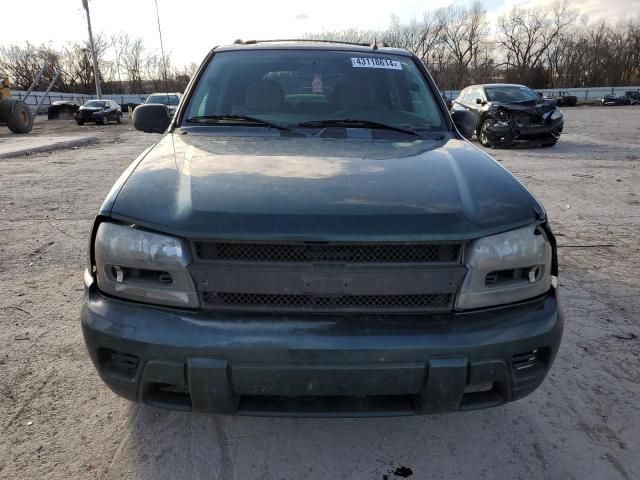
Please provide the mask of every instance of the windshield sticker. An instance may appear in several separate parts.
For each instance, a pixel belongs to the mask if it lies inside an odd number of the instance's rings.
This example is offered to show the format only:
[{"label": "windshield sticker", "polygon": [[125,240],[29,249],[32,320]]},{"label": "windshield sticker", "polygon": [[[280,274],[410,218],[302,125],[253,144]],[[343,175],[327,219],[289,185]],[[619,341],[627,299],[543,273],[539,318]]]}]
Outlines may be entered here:
[{"label": "windshield sticker", "polygon": [[393,60],[382,58],[378,58],[359,57],[355,58],[351,58],[353,68],[377,68],[398,70],[402,70],[402,66],[400,62]]}]

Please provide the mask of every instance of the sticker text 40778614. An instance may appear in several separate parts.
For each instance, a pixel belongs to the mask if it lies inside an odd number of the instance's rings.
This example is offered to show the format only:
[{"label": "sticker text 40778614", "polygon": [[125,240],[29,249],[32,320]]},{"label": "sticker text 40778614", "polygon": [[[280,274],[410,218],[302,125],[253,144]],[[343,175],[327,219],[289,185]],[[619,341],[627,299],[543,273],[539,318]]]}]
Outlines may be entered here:
[{"label": "sticker text 40778614", "polygon": [[387,69],[402,70],[402,66],[400,62],[384,58],[358,57],[354,57],[356,58],[351,58],[353,68],[378,68]]}]

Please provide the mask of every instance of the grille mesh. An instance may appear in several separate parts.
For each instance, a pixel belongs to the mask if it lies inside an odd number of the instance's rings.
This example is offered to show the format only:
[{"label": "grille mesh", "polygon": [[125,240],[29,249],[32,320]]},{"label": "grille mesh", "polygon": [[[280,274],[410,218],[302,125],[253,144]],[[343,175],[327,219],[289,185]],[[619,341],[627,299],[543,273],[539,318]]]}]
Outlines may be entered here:
[{"label": "grille mesh", "polygon": [[458,261],[461,247],[455,244],[403,244],[399,245],[377,244],[284,244],[246,243],[220,243],[196,242],[196,253],[199,258],[205,260],[300,263],[309,262],[364,263],[421,263],[454,262]]},{"label": "grille mesh", "polygon": [[391,295],[353,295],[331,296],[276,294],[227,293],[203,292],[203,302],[209,306],[248,307],[272,308],[276,309],[281,308],[306,309],[315,310],[348,309],[413,310],[417,309],[440,310],[448,309],[453,295],[447,294]]}]

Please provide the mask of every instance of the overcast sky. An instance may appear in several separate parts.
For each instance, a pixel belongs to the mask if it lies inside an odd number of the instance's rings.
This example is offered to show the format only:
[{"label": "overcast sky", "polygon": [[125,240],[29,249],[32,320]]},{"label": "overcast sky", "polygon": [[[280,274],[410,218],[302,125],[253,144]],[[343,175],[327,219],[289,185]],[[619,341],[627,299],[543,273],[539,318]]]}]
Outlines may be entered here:
[{"label": "overcast sky", "polygon": [[[372,29],[384,28],[393,13],[405,21],[421,16],[423,11],[454,3],[467,4],[472,1],[430,0],[394,0],[390,1],[370,0],[196,0],[158,0],[166,53],[171,53],[174,65],[182,65],[192,62],[199,63],[212,46],[229,43],[236,39],[299,37],[302,33],[349,28]],[[22,3],[10,1],[15,17],[25,21],[2,22],[2,44],[29,42],[34,43],[50,43],[54,46],[86,38],[86,24],[81,0],[28,0]],[[90,4],[94,34],[103,33],[108,35],[123,32],[142,37],[148,50],[159,50],[154,0],[91,0]],[[573,4],[593,19],[603,17],[618,19],[640,11],[640,0],[574,0]],[[490,18],[494,18],[514,4],[529,5],[547,2],[551,0],[484,0]]]}]

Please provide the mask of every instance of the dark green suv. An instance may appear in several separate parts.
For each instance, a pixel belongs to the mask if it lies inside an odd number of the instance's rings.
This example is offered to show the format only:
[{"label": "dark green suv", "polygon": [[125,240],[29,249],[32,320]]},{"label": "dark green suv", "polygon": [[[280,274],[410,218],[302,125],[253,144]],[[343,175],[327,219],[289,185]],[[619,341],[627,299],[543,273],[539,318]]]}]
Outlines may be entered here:
[{"label": "dark green suv", "polygon": [[406,51],[374,46],[315,42],[246,42],[213,49],[193,78],[173,119],[162,105],[142,105],[134,111],[133,122],[137,129],[163,135],[124,172],[100,209],[91,236],[82,324],[87,347],[100,376],[116,393],[135,401],[166,408],[233,414],[327,416],[401,415],[478,409],[525,397],[540,385],[551,366],[561,340],[563,319],[558,303],[556,245],[542,206],[505,168],[463,138],[475,125],[463,111],[450,116],[439,91],[421,61]]}]

